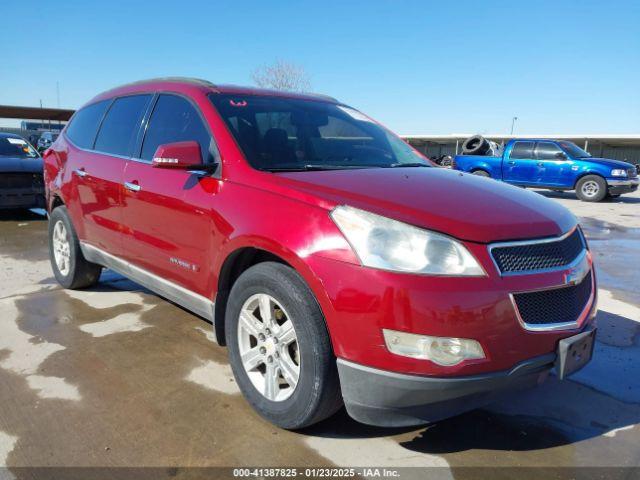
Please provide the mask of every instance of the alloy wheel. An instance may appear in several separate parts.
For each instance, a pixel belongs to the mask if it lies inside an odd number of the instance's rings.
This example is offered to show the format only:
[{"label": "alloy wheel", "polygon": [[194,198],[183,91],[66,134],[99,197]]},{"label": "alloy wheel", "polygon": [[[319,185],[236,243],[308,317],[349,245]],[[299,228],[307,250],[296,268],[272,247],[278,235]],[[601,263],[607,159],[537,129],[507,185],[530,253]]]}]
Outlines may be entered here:
[{"label": "alloy wheel", "polygon": [[281,402],[289,398],[295,390],[299,380],[301,363],[298,342],[294,326],[290,318],[278,301],[269,295],[260,293],[252,296],[244,303],[240,313],[238,328],[238,344],[242,365],[254,387],[267,399],[276,402]]},{"label": "alloy wheel", "polygon": [[600,187],[597,182],[596,182],[592,180],[588,180],[583,184],[581,189],[583,194],[587,197],[591,198],[595,196],[599,193]]},{"label": "alloy wheel", "polygon": [[54,259],[59,272],[64,276],[68,275],[70,270],[70,245],[68,232],[64,223],[60,220],[58,220],[53,229],[53,234],[52,243]]}]

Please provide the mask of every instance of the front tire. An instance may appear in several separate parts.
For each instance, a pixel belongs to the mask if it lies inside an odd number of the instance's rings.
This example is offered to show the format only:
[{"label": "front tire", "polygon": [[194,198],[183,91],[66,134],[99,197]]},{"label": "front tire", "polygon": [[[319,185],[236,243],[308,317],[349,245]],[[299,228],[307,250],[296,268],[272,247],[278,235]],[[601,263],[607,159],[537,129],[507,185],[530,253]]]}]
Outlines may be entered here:
[{"label": "front tire", "polygon": [[65,206],[61,206],[54,209],[50,215],[48,232],[50,261],[56,279],[61,286],[68,289],[81,289],[95,285],[98,281],[102,270],[101,266],[87,261],[83,256],[78,238]]},{"label": "front tire", "polygon": [[595,175],[586,175],[579,180],[576,185],[576,195],[581,201],[592,202],[598,202],[603,200],[607,194],[607,186],[606,182],[602,177]]},{"label": "front tire", "polygon": [[321,421],[335,413],[342,405],[337,369],[323,315],[310,289],[299,275],[290,267],[274,262],[265,262],[251,267],[241,275],[232,287],[226,311],[226,342],[228,346],[230,363],[237,382],[246,399],[261,416],[276,425],[286,429],[299,429]]}]

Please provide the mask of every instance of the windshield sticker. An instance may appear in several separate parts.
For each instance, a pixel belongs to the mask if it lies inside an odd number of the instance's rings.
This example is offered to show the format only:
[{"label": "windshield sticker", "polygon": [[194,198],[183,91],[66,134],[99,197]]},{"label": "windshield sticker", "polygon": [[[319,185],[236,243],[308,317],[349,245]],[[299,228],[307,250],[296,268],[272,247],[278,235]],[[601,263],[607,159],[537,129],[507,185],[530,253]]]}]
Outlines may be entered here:
[{"label": "windshield sticker", "polygon": [[230,100],[230,105],[236,107],[246,107],[247,105],[247,101],[243,100],[242,101],[238,101]]},{"label": "windshield sticker", "polygon": [[12,138],[10,137],[6,139],[10,142],[9,143],[17,145],[26,145],[26,141],[22,140],[24,139]]},{"label": "windshield sticker", "polygon": [[375,123],[374,121],[362,113],[354,109],[338,105],[337,108],[338,108],[351,117],[356,120],[361,121],[367,121],[365,122]]}]

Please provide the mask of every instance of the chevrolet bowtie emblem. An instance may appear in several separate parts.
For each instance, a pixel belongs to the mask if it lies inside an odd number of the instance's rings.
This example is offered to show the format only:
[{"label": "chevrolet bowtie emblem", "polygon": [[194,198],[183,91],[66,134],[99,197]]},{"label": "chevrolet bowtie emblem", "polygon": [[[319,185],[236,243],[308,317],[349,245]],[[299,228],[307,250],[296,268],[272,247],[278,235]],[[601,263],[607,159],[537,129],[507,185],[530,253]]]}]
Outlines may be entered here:
[{"label": "chevrolet bowtie emblem", "polygon": [[589,270],[589,265],[585,256],[582,261],[577,265],[571,268],[564,276],[564,283],[567,285],[575,285],[581,282],[587,274]]}]

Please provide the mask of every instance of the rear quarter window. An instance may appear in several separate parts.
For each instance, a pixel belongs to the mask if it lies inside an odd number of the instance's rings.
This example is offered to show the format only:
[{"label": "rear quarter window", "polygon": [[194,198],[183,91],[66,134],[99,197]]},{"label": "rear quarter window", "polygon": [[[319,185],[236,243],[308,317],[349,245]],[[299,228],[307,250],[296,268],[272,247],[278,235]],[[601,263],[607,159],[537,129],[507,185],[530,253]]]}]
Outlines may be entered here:
[{"label": "rear quarter window", "polygon": [[73,143],[79,147],[87,149],[92,149],[97,131],[103,116],[111,100],[105,100],[85,107],[76,112],[66,130],[66,134]]}]

